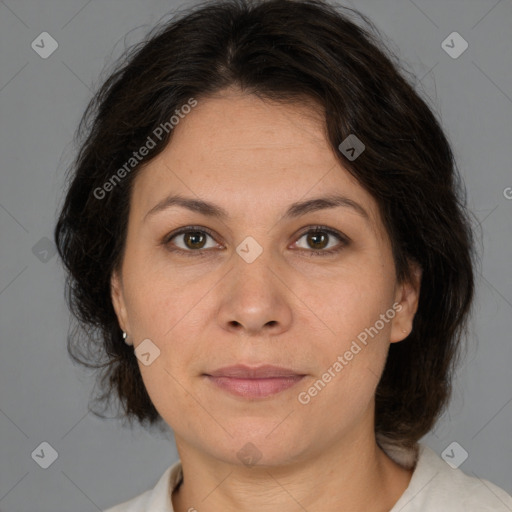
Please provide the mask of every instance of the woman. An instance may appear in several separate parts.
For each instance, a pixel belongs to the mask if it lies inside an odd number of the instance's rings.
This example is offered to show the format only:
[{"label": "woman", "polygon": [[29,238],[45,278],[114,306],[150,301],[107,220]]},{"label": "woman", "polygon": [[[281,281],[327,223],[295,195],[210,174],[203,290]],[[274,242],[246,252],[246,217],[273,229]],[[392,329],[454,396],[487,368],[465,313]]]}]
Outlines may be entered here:
[{"label": "woman", "polygon": [[[400,73],[400,68],[371,31],[352,21],[353,12],[318,1],[229,1],[203,3],[156,29],[105,82],[86,111],[80,128],[88,126],[54,235],[69,274],[70,306],[89,337],[69,347],[72,356],[82,343],[95,345],[104,357],[100,403],[117,394],[125,417],[150,425],[167,425],[173,430],[180,461],[168,468],[154,488],[107,511],[264,511],[426,511],[511,510],[512,498],[501,488],[453,469],[419,439],[431,430],[449,400],[451,371],[465,334],[474,294],[473,236],[457,183],[458,176],[449,143],[433,114]],[[453,458],[460,458],[460,445],[452,446]]]}]

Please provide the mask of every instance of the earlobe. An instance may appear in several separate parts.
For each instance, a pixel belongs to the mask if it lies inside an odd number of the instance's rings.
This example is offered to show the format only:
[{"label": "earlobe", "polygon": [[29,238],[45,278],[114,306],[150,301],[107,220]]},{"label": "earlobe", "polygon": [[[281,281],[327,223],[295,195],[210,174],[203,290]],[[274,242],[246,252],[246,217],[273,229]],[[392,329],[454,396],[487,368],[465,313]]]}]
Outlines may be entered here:
[{"label": "earlobe", "polygon": [[397,293],[395,297],[396,302],[400,304],[401,308],[397,308],[397,312],[393,320],[390,339],[391,343],[402,341],[410,334],[412,330],[414,317],[418,307],[421,284],[422,270],[419,264],[415,263],[410,263],[412,272],[411,280],[403,283],[398,286]]}]

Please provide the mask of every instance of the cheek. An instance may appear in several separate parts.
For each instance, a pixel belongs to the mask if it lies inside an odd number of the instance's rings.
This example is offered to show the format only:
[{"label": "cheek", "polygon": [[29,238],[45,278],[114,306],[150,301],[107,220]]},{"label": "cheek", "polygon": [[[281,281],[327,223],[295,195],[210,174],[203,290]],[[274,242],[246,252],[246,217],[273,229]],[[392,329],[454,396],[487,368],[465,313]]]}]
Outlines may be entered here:
[{"label": "cheek", "polygon": [[140,266],[135,272],[131,273],[126,281],[126,304],[131,326],[138,335],[138,338],[154,338],[162,341],[168,338],[174,328],[194,306],[198,301],[195,294],[191,292],[187,285],[178,283],[176,279],[172,279],[162,274],[158,275],[152,272],[144,272],[144,267]]},{"label": "cheek", "polygon": [[321,359],[324,363],[319,365],[319,373],[313,377],[298,391],[301,393],[297,396],[298,408],[305,414],[306,422],[315,422],[314,418],[322,418],[325,423],[324,428],[334,433],[340,429],[348,428],[370,410],[378,383],[385,364],[388,346],[387,333],[381,332],[372,338],[368,336],[366,343],[360,342],[357,338],[358,329],[351,329],[357,335],[349,337],[340,337],[333,345],[321,347],[323,351]]},{"label": "cheek", "polygon": [[338,422],[347,411],[362,412],[373,398],[374,393],[384,367],[389,346],[389,338],[392,320],[396,314],[392,305],[392,287],[376,278],[363,284],[358,280],[338,282],[329,287],[329,295],[336,300],[325,301],[325,295],[316,295],[314,304],[310,307],[321,318],[322,332],[311,338],[318,361],[318,374],[301,389],[305,392],[302,403],[306,402],[314,408],[318,408],[318,413],[327,407],[334,406],[333,414]]},{"label": "cheek", "polygon": [[[317,340],[329,340],[328,345],[330,345],[337,351],[341,350],[361,333],[373,326],[379,319],[381,314],[385,314],[391,305],[393,289],[392,285],[379,279],[379,275],[372,278],[369,274],[362,276],[355,274],[345,275],[341,278],[332,279],[327,287],[323,286],[316,289],[310,285],[309,290],[304,288],[302,296],[306,297],[305,301],[313,314],[316,324],[324,331],[323,335],[316,337]],[[378,329],[385,336],[390,327],[389,321],[382,325],[379,321]]]}]

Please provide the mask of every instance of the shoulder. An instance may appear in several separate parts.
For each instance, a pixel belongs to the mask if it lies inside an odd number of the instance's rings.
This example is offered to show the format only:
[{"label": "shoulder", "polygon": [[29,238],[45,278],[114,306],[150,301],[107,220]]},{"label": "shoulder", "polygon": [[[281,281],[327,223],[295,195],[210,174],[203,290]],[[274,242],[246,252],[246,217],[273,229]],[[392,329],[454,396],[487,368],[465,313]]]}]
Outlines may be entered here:
[{"label": "shoulder", "polygon": [[508,512],[512,511],[512,497],[506,491],[489,481],[475,476],[470,476],[458,468],[454,469],[445,462],[439,455],[426,445],[419,444],[418,459],[409,486],[390,512],[439,512],[443,511],[458,512]]},{"label": "shoulder", "polygon": [[102,512],[146,512],[150,510],[156,510],[164,512],[173,512],[172,504],[170,498],[172,491],[180,482],[182,477],[181,463],[179,460],[166,469],[154,487],[131,499],[107,509]]}]

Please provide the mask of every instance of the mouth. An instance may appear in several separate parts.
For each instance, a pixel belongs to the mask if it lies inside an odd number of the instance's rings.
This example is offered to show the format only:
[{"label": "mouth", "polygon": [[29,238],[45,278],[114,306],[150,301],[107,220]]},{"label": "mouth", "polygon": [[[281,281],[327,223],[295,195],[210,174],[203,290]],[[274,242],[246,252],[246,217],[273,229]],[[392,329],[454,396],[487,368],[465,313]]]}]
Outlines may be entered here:
[{"label": "mouth", "polygon": [[249,399],[255,399],[268,397],[277,394],[294,386],[300,382],[306,375],[302,374],[290,369],[268,365],[253,368],[242,365],[236,365],[219,369],[202,375],[210,382],[219,389],[237,396]]}]

